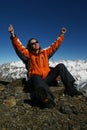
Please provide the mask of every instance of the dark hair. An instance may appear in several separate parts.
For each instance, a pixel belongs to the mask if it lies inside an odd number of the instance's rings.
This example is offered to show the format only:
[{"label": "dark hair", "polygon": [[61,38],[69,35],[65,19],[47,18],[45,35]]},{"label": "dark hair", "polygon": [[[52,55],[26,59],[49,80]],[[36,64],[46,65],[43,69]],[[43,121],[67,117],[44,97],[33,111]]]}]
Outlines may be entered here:
[{"label": "dark hair", "polygon": [[[27,44],[26,48],[30,51],[32,52],[35,51],[32,46],[31,44],[31,40],[35,39],[37,42],[37,39],[35,38],[30,38]],[[41,49],[40,47],[39,49]]]}]

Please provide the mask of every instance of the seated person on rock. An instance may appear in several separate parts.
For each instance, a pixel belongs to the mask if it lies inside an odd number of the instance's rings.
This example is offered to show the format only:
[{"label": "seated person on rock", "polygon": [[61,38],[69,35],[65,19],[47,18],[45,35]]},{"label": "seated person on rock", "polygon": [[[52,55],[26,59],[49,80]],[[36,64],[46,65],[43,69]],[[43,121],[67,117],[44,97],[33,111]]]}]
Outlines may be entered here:
[{"label": "seated person on rock", "polygon": [[51,44],[48,48],[44,49],[41,48],[39,41],[35,38],[31,38],[28,42],[27,47],[24,47],[22,43],[20,41],[16,35],[15,35],[13,26],[10,24],[8,28],[8,30],[11,35],[11,40],[14,48],[16,52],[19,57],[26,65],[26,67],[28,71],[28,83],[31,90],[31,99],[36,101],[39,103],[43,103],[45,107],[49,108],[53,108],[55,106],[54,97],[53,93],[51,91],[49,86],[54,82],[57,77],[60,76],[63,83],[65,87],[64,93],[71,96],[82,94],[75,88],[74,84],[75,80],[71,74],[67,69],[64,64],[61,63],[57,65],[53,68],[51,69],[49,66],[49,60],[52,55],[56,52],[63,41],[64,39],[64,35],[66,32],[66,28],[62,28],[60,34],[54,43]]}]

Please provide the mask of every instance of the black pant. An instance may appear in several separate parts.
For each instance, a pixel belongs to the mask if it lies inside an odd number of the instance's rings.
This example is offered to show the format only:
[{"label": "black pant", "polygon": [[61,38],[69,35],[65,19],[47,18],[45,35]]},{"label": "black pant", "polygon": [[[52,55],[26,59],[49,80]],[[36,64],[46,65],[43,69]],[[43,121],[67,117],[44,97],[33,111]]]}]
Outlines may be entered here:
[{"label": "black pant", "polygon": [[51,83],[54,82],[55,79],[59,76],[60,76],[63,83],[66,87],[75,82],[75,80],[71,74],[67,69],[64,64],[61,63],[57,65],[53,68],[51,70],[45,80],[45,82],[49,85],[53,84]]},{"label": "black pant", "polygon": [[56,67],[52,68],[47,77],[43,80],[40,76],[36,75],[33,76],[29,79],[28,84],[30,87],[31,97],[34,98],[32,97],[38,98],[40,97],[40,93],[42,97],[42,92],[41,94],[39,90],[44,90],[46,94],[46,95],[48,98],[53,100],[54,98],[54,97],[51,91],[50,90],[49,85],[51,85],[58,76],[60,76],[63,83],[65,87],[65,88],[69,87],[69,85],[73,83],[75,80],[68,70],[67,69],[64,64],[60,63],[61,64],[56,65]]},{"label": "black pant", "polygon": [[32,99],[43,100],[46,98],[51,99],[49,100],[54,100],[54,97],[51,91],[50,90],[49,86],[48,85],[41,77],[37,75],[33,75],[29,80],[27,84],[29,85],[27,85],[30,89],[29,90],[31,94],[31,97]]}]

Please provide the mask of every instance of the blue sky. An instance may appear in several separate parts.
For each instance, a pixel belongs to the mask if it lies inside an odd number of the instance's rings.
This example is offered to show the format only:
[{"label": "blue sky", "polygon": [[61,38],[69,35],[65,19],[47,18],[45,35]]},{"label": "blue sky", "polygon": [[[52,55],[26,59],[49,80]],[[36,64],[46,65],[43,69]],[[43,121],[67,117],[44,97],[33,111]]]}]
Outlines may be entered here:
[{"label": "blue sky", "polygon": [[42,48],[44,48],[48,47],[51,43],[55,41],[55,40],[59,34],[62,27],[66,27],[67,28],[67,32],[65,35],[65,39],[59,49],[54,55],[51,59],[52,60],[57,61],[61,59],[78,60],[78,59],[83,60],[87,60],[87,10],[87,4],[86,0],[36,0],[14,0],[16,1],[8,0],[9,1],[4,0],[0,0],[0,46],[1,44],[0,51],[0,64],[1,64],[14,61],[18,61],[20,60],[16,54],[12,46],[10,38],[10,34],[8,32],[8,27],[10,23],[13,24],[15,30],[15,34],[17,35],[24,46],[26,46],[28,41],[31,37],[33,37],[37,38]]}]

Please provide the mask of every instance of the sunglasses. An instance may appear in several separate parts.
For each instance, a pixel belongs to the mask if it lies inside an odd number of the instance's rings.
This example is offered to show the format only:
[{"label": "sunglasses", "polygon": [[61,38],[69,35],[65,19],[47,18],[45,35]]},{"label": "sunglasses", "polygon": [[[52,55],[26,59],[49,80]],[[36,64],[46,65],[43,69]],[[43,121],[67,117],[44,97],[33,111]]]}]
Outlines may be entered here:
[{"label": "sunglasses", "polygon": [[38,41],[34,41],[36,42],[31,43],[32,46],[37,43],[38,43]]}]

